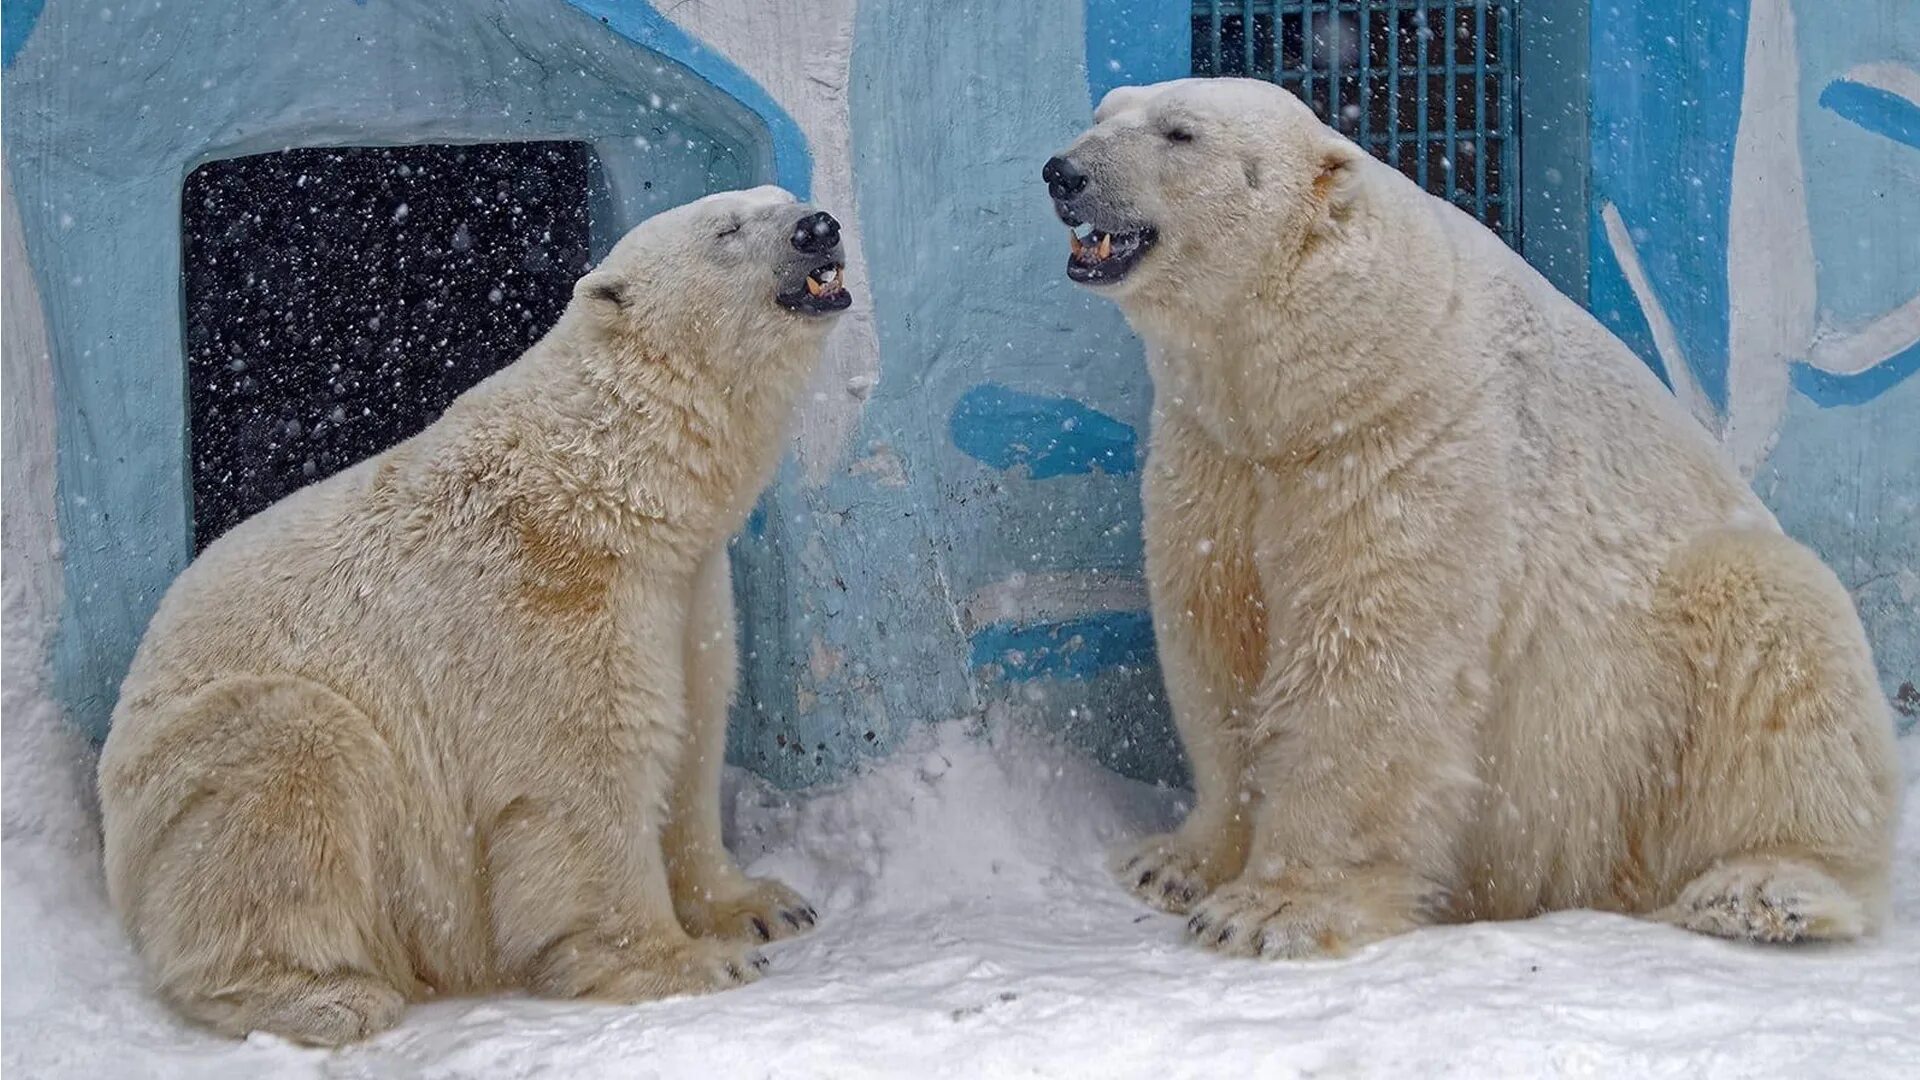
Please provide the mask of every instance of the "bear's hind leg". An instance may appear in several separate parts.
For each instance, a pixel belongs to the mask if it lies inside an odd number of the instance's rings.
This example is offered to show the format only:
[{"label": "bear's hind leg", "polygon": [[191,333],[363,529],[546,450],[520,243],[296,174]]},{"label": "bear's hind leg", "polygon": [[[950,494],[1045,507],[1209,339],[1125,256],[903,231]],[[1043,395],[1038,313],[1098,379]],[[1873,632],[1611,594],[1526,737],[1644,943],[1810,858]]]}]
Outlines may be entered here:
[{"label": "bear's hind leg", "polygon": [[1658,913],[1658,918],[1683,928],[1718,937],[1773,943],[1854,939],[1865,931],[1869,921],[1861,900],[1811,859],[1784,854],[1747,854],[1721,860],[1683,888],[1678,899]]},{"label": "bear's hind leg", "polygon": [[1665,889],[1656,917],[1703,933],[1769,942],[1848,939],[1872,929],[1884,912],[1897,791],[1891,719],[1859,621],[1844,587],[1812,553],[1787,537],[1769,531],[1729,530],[1701,537],[1671,561],[1656,614],[1671,634],[1683,680],[1693,698],[1669,780],[1668,830],[1661,859]]},{"label": "bear's hind leg", "polygon": [[604,818],[605,808],[560,801],[538,802],[522,799],[508,806],[490,832],[489,851],[495,940],[502,972],[538,996],[632,1003],[678,995],[707,993],[757,981],[766,963],[756,950],[737,940],[689,937],[675,916],[655,830],[644,808],[623,808]]},{"label": "bear's hind leg", "polygon": [[233,1037],[261,1030],[303,1043],[332,1046],[366,1037],[395,1024],[414,985],[410,967],[377,898],[375,822],[396,786],[387,750],[363,714],[327,689],[291,678],[249,677],[221,681],[191,699],[128,765],[103,775],[109,812],[107,857],[119,902],[162,995],[182,1014]]},{"label": "bear's hind leg", "polygon": [[308,1045],[337,1046],[361,1040],[395,1025],[404,1010],[407,999],[390,983],[369,975],[347,972],[324,975],[287,966],[260,965],[214,991],[170,998],[183,1014],[223,1034],[241,1038],[252,1031],[265,1031]]}]

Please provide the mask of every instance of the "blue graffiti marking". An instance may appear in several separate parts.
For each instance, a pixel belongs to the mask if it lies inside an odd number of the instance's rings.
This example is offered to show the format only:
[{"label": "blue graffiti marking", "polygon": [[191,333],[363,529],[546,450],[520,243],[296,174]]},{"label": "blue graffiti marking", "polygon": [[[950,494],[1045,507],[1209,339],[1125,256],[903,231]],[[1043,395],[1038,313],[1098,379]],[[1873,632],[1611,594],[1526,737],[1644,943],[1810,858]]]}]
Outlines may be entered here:
[{"label": "blue graffiti marking", "polygon": [[1920,370],[1920,343],[1916,343],[1867,370],[1852,374],[1838,374],[1824,371],[1802,363],[1791,365],[1791,382],[1795,389],[1822,408],[1866,404]]},{"label": "blue graffiti marking", "polygon": [[1024,465],[1033,479],[1101,472],[1116,475],[1131,474],[1137,466],[1137,438],[1133,427],[1070,398],[1036,396],[994,384],[982,384],[971,389],[954,405],[949,424],[951,439],[962,452],[993,467],[1005,470]]},{"label": "blue graffiti marking", "polygon": [[1899,95],[1880,88],[1848,80],[1836,80],[1828,85],[1818,98],[1820,105],[1865,130],[1920,150],[1920,106]]},{"label": "blue graffiti marking", "polygon": [[977,630],[970,636],[970,657],[973,668],[997,666],[1002,677],[1015,682],[1044,678],[1085,679],[1105,669],[1120,667],[1139,668],[1153,664],[1155,655],[1151,617],[1147,611],[1129,611],[1094,614],[1065,621],[1033,624],[994,623]]},{"label": "blue graffiti marking", "polygon": [[[1920,105],[1887,90],[1843,78],[1828,84],[1819,97],[1819,105],[1869,132],[1920,150]],[[1792,365],[1791,382],[1798,391],[1821,407],[1865,404],[1920,370],[1920,343],[1916,343],[1865,371],[1852,374],[1839,374],[1823,371],[1805,364]]]},{"label": "blue graffiti marking", "polygon": [[4,0],[4,4],[0,6],[0,21],[4,21],[4,27],[0,31],[0,66],[10,67],[25,44],[45,6],[45,0]]},{"label": "blue graffiti marking", "polygon": [[1625,275],[1608,239],[1600,215],[1594,214],[1591,222],[1590,259],[1592,266],[1590,280],[1597,279],[1607,284],[1619,283],[1621,288],[1602,288],[1592,303],[1592,314],[1601,321],[1648,365],[1671,392],[1673,384],[1671,376],[1661,358],[1644,311],[1625,285]]},{"label": "blue graffiti marking", "polygon": [[[1648,230],[1634,237],[1647,278],[1663,301],[1683,356],[1689,358],[1696,385],[1719,412],[1726,408],[1729,347],[1727,258],[1734,147],[1740,122],[1749,4],[1651,4],[1636,5],[1630,19],[1593,19],[1591,251],[1604,253],[1609,247],[1597,211],[1611,201],[1631,228]],[[1608,328],[1623,338],[1656,372],[1663,372],[1636,299],[1616,262],[1610,258],[1593,260],[1589,306]],[[1672,101],[1689,98],[1689,107],[1675,110]]]},{"label": "blue graffiti marking", "polygon": [[719,53],[699,42],[648,4],[627,0],[566,0],[570,4],[634,43],[673,59],[749,109],[766,124],[771,139],[777,183],[800,199],[811,199],[812,163],[806,138],[790,115],[753,79]]}]

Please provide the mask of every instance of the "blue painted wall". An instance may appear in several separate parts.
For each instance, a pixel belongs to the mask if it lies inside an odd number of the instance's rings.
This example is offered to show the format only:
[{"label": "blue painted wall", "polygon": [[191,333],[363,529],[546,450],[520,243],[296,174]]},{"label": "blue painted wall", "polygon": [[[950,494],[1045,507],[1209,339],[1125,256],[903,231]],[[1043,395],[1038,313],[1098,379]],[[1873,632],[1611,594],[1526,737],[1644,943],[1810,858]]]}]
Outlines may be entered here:
[{"label": "blue painted wall", "polygon": [[180,288],[179,190],[188,171],[206,160],[294,146],[580,138],[593,144],[607,188],[594,234],[604,242],[655,210],[711,191],[779,177],[805,190],[808,158],[791,119],[726,61],[664,26],[646,5],[528,0],[481,4],[386,0],[361,5],[340,0],[201,0],[192,4],[50,0],[41,8],[8,2],[5,103],[6,148],[54,350],[60,523],[64,546],[65,604],[54,648],[55,686],[76,720],[100,732],[139,635],[164,589],[187,559],[189,527]]},{"label": "blue painted wall", "polygon": [[881,373],[854,437],[854,463],[818,488],[785,478],[768,501],[764,531],[739,543],[751,721],[734,727],[734,756],[785,784],[814,780],[893,746],[913,724],[1018,707],[1131,772],[1177,777],[1179,761],[1159,698],[1139,581],[1138,459],[1150,397],[1140,350],[1112,306],[1075,290],[1063,277],[1067,243],[1038,181],[1039,164],[1091,120],[1082,0],[933,5],[903,0],[865,0],[856,14],[850,101],[855,178],[881,351]]},{"label": "blue painted wall", "polygon": [[1119,86],[1147,84],[1191,76],[1191,0],[1085,0],[1085,63],[1091,104],[1096,106],[1107,91]]},{"label": "blue painted wall", "polygon": [[[1113,307],[1064,281],[1065,242],[1037,181],[1038,164],[1082,128],[1106,88],[1187,73],[1186,0],[979,0],[969,5],[863,0],[854,16],[848,85],[854,180],[881,357],[845,460],[819,481],[789,464],[735,545],[745,677],[731,755],[784,785],[818,782],[893,748],[918,723],[1017,709],[1133,774],[1178,781],[1182,767],[1161,696],[1140,574],[1138,478],[1151,397],[1138,346]],[[775,178],[804,193],[816,152],[778,102],[712,44],[694,39],[649,5],[628,0],[510,0],[504,3],[302,0],[294,17],[266,0],[121,5],[109,24],[79,0],[7,0],[7,147],[54,336],[61,404],[61,505],[69,597],[59,652],[62,691],[84,719],[102,718],[140,627],[187,552],[178,276],[178,185],[206,158],[302,144],[572,137],[593,140],[610,186],[607,237],[651,210],[712,189]],[[1590,272],[1592,308],[1663,372],[1651,324],[1599,222],[1603,204],[1619,213],[1710,414],[1729,409],[1731,286],[1727,263],[1750,0],[1610,0],[1587,17],[1580,0],[1539,0],[1526,10],[1554,50],[1522,55],[1556,130],[1589,131],[1591,169],[1560,145],[1551,181],[1559,231],[1591,210],[1586,244],[1556,238],[1554,279],[1577,292]],[[1798,0],[1799,128],[1820,326],[1840,336],[1874,324],[1920,290],[1920,201],[1919,113],[1876,64],[1915,69],[1920,31],[1907,0]],[[1755,482],[1789,530],[1819,547],[1854,590],[1875,641],[1890,696],[1919,678],[1919,386],[1911,347],[1855,373],[1792,362],[1775,445],[1756,463]]]},{"label": "blue painted wall", "polygon": [[[1592,309],[1673,384],[1677,361],[1705,400],[1703,419],[1768,441],[1743,455],[1757,489],[1790,533],[1817,548],[1852,591],[1874,645],[1884,687],[1911,727],[1920,702],[1920,424],[1920,226],[1920,8],[1908,0],[1648,0],[1608,4],[1592,23]],[[1809,324],[1774,354],[1738,343],[1731,329],[1743,312],[1771,315],[1801,305],[1811,310]],[[1805,222],[1805,241],[1784,239],[1762,274],[1747,275],[1731,242],[1746,229],[1790,238],[1794,222]],[[1647,279],[1647,296],[1637,295],[1601,215],[1614,208]],[[1756,150],[1743,166],[1734,151],[1744,124]],[[1661,311],[1674,330],[1664,353],[1652,329]],[[1858,345],[1835,371],[1845,341]],[[1733,393],[1735,375],[1757,390]]]}]

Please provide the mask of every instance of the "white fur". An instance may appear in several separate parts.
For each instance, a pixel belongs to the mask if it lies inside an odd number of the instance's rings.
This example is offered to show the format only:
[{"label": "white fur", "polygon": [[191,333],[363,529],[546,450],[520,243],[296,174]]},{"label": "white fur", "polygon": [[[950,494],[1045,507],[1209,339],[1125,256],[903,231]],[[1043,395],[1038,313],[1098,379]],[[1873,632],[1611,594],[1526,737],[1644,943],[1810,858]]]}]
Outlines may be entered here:
[{"label": "white fur", "polygon": [[757,977],[750,942],[810,927],[813,912],[781,884],[746,879],[721,847],[717,785],[736,658],[726,545],[776,464],[792,399],[817,362],[830,318],[800,316],[774,304],[777,275],[796,260],[788,239],[806,209],[777,188],[712,196],[643,222],[579,286],[557,326],[519,360],[461,397],[423,434],[275,505],[214,543],[170,588],[128,674],[100,766],[109,888],[161,994],[185,1015],[233,1035],[259,1028],[311,1043],[342,1043],[392,1024],[408,999],[505,987],[623,1001],[717,989]]},{"label": "white fur", "polygon": [[1266,83],[1211,79],[1114,91],[1069,154],[1091,178],[1082,204],[1096,228],[1158,227],[1160,241],[1122,282],[1104,286],[1145,340],[1157,397],[1145,489],[1148,580],[1169,695],[1195,777],[1197,804],[1187,823],[1118,857],[1126,885],[1164,909],[1193,912],[1192,933],[1223,951],[1293,957],[1336,951],[1434,920],[1506,918],[1577,906],[1650,914],[1708,933],[1767,940],[1852,937],[1883,915],[1897,789],[1890,718],[1851,598],[1812,553],[1785,536],[1711,440],[1635,356],[1478,224],[1323,127],[1295,97]]}]

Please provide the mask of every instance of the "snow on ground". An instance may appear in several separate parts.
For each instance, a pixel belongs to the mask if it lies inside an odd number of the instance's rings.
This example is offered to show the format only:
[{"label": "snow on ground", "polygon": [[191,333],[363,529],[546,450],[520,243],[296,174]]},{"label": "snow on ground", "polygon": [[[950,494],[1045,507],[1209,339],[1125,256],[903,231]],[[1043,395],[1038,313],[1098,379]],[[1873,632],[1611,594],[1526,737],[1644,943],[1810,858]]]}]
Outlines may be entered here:
[{"label": "snow on ground", "polygon": [[[735,777],[735,844],[756,872],[779,875],[814,899],[824,918],[813,936],[774,946],[766,980],[722,995],[626,1008],[498,997],[417,1006],[399,1028],[363,1046],[327,1054],[264,1037],[227,1041],[178,1025],[141,989],[139,969],[104,901],[96,847],[71,749],[44,727],[30,738],[24,720],[52,715],[9,674],[4,880],[4,1069],[9,1077],[335,1077],[339,1078],[834,1077],[1531,1076],[1920,1077],[1920,796],[1907,800],[1894,927],[1876,941],[1843,948],[1766,949],[1723,943],[1624,918],[1573,912],[1527,922],[1426,929],[1337,961],[1285,964],[1221,959],[1180,943],[1180,920],[1146,912],[1109,881],[1100,854],[1109,844],[1178,815],[1177,796],[1120,779],[1015,724],[931,729],[910,749],[843,785],[796,798]],[[1920,738],[1902,739],[1909,778],[1920,773]]]}]

